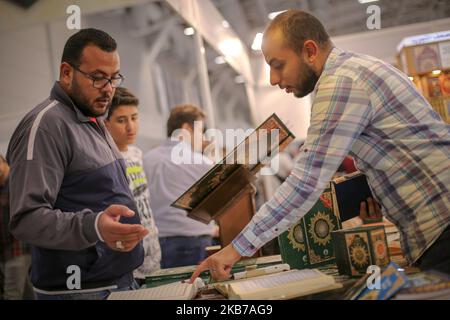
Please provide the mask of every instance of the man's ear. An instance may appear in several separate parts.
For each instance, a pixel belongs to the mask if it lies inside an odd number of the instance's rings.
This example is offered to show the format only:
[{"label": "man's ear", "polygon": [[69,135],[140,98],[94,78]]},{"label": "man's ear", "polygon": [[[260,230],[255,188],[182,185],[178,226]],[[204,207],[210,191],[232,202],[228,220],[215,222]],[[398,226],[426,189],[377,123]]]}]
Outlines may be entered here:
[{"label": "man's ear", "polygon": [[193,131],[193,129],[191,125],[187,123],[183,123],[181,127],[181,129],[187,130],[191,132]]},{"label": "man's ear", "polygon": [[314,63],[316,60],[319,52],[319,48],[316,42],[312,40],[307,40],[304,42],[303,53],[304,57],[308,63]]},{"label": "man's ear", "polygon": [[73,68],[66,62],[62,62],[60,66],[60,81],[67,86],[71,84],[73,76]]}]

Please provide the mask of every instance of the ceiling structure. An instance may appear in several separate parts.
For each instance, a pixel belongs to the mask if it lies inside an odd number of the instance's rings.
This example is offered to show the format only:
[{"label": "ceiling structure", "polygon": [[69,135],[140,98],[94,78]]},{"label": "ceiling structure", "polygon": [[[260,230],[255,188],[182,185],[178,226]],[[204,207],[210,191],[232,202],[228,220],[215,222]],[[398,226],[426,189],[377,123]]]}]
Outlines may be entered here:
[{"label": "ceiling structure", "polygon": [[270,20],[267,14],[293,8],[302,9],[311,13],[323,22],[330,36],[336,36],[367,31],[366,21],[369,15],[366,11],[370,5],[378,5],[381,10],[381,29],[397,26],[429,21],[450,17],[450,0],[381,0],[363,4],[356,0],[212,0],[220,12],[249,48],[257,32],[262,32]]},{"label": "ceiling structure", "polygon": [[[141,38],[149,47],[153,47],[162,33],[166,31],[167,35],[161,43],[157,59],[158,63],[162,65],[164,70],[170,69],[169,75],[179,80],[185,78],[192,81],[198,77],[197,70],[196,50],[193,31],[186,33],[190,25],[181,17],[164,1],[147,1],[135,6],[117,9],[102,13],[101,15],[121,17],[126,23],[125,27],[131,36]],[[220,63],[216,59],[222,55],[204,40],[205,54],[212,98],[216,104],[223,106],[217,110],[219,119],[233,118],[245,120],[247,123],[251,123],[251,119],[245,87],[239,74],[224,60]],[[167,29],[170,24],[170,30]],[[235,123],[241,126],[243,124]]]},{"label": "ceiling structure", "polygon": [[[441,19],[450,17],[450,0],[381,0],[363,4],[356,0],[211,0],[220,13],[243,42],[250,54],[261,54],[250,49],[256,33],[262,32],[269,22],[269,13],[276,12],[292,8],[302,9],[313,14],[323,22],[331,37],[368,31],[366,22],[369,15],[366,11],[370,5],[378,5],[381,10],[381,29],[391,27]],[[177,60],[188,69],[196,64],[195,55],[189,54],[194,50],[192,36],[183,35],[183,29],[190,26],[181,19],[164,0],[152,0],[131,8],[123,9],[124,13],[132,14],[133,18],[125,20],[131,22],[130,29],[134,36],[142,36],[151,46],[157,37],[158,33],[165,28],[171,19],[175,19],[175,27],[171,30],[170,35],[160,55],[172,60]],[[227,63],[217,64],[216,59],[220,54],[205,42],[207,64],[213,98],[226,101],[228,106],[236,113],[245,112],[240,116],[249,120],[248,108],[241,108],[247,99],[243,85],[236,79],[240,77]],[[229,97],[236,97],[231,101]]]},{"label": "ceiling structure", "polygon": [[[381,29],[440,19],[450,17],[450,0],[382,0],[361,4],[362,0],[211,0],[218,10],[247,48],[249,53],[256,55],[261,54],[250,49],[256,33],[262,32],[270,21],[268,15],[272,12],[276,12],[292,8],[298,8],[312,13],[322,21],[331,37],[367,31],[366,21],[369,15],[366,11],[370,5],[378,5],[381,10]],[[187,78],[194,78],[196,74],[196,63],[193,37],[184,33],[185,29],[190,26],[163,0],[130,0],[122,2],[117,2],[117,7],[112,6],[107,10],[102,12],[100,2],[97,14],[108,16],[120,17],[124,22],[123,27],[130,36],[141,38],[152,49],[158,41],[160,47],[159,51],[160,62],[167,60],[168,64],[178,68],[185,74],[193,74]],[[219,101],[225,101],[228,108],[233,110],[234,116],[250,119],[248,108],[244,107],[247,103],[246,93],[239,75],[227,63],[217,64],[216,59],[220,54],[205,42],[207,64],[213,98]],[[26,3],[23,8],[33,7],[41,2],[30,0],[8,0],[17,5]],[[168,33],[166,37],[161,37],[164,32]]]}]

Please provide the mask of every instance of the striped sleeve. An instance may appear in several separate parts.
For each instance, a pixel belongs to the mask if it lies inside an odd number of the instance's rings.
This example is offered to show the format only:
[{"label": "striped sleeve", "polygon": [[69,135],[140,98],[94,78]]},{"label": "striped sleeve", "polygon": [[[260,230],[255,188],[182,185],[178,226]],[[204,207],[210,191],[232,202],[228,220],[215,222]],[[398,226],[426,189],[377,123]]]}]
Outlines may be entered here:
[{"label": "striped sleeve", "polygon": [[313,104],[310,126],[308,130],[306,141],[302,149],[301,155],[290,175],[276,192],[272,199],[263,205],[253,219],[233,241],[234,248],[243,256],[251,256],[264,244],[283,232],[290,226],[295,223],[312,208],[349,151],[355,140],[369,123],[373,111],[367,93],[350,78],[341,76],[328,76],[320,80],[318,92]]},{"label": "striped sleeve", "polygon": [[21,126],[13,135],[8,152],[8,158],[11,164],[10,183],[10,205],[11,211],[10,232],[18,239],[37,247],[62,250],[80,250],[93,245],[99,240],[95,228],[96,213],[89,209],[85,209],[77,212],[65,212],[54,207],[59,194],[59,190],[64,178],[65,170],[70,160],[70,146],[66,143],[61,143],[60,139],[65,139],[64,133],[57,139],[42,127],[43,121],[52,122],[47,118],[49,109],[56,104],[51,104],[40,112],[33,122],[25,121],[25,125]]}]

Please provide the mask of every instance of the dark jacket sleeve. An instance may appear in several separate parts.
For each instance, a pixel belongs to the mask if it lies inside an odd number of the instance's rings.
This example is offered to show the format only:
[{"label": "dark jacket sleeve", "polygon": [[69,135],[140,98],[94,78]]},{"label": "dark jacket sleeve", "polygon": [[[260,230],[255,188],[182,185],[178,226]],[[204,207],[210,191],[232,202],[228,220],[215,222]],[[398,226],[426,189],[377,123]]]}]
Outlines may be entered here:
[{"label": "dark jacket sleeve", "polygon": [[10,207],[11,213],[10,230],[15,237],[30,244],[44,248],[64,250],[80,250],[93,245],[99,240],[94,225],[97,214],[88,209],[77,212],[64,212],[54,208],[60,187],[64,177],[67,166],[70,160],[69,144],[64,142],[64,136],[56,138],[41,128],[37,128],[33,134],[32,128],[22,128],[13,135],[8,152],[8,160],[11,166],[10,177]]}]

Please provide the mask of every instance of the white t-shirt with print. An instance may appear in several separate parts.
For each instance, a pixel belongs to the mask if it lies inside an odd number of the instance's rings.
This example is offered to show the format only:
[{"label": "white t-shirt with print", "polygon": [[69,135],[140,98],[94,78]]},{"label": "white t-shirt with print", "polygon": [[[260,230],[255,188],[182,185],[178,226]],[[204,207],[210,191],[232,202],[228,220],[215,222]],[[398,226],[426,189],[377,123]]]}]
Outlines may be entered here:
[{"label": "white t-shirt with print", "polygon": [[150,205],[150,196],[147,181],[143,167],[142,157],[142,153],[140,149],[134,146],[128,146],[128,150],[122,153],[125,159],[126,165],[126,172],[129,182],[129,186],[132,193],[138,210],[142,226],[148,229],[149,233],[143,240],[143,245],[145,254],[143,264],[133,272],[135,278],[143,279],[154,271],[160,269],[161,254],[161,250],[158,237],[158,231],[153,216]]}]

